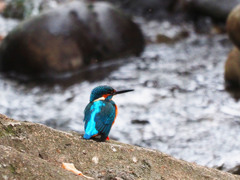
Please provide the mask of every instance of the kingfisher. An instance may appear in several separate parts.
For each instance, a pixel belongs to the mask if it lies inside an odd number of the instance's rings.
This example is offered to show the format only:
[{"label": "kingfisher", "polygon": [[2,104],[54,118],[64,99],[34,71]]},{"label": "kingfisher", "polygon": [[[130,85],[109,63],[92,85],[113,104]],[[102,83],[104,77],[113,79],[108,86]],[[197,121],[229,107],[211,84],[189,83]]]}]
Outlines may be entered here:
[{"label": "kingfisher", "polygon": [[88,105],[86,107],[84,111],[84,127],[85,133],[83,137],[85,139],[89,139],[96,136],[101,135],[100,141],[110,140],[108,136],[112,126],[114,124],[118,111],[117,105],[115,103],[111,98],[115,95],[120,94],[128,92],[133,91],[133,89],[129,89],[125,90],[117,91],[111,87],[106,85],[102,85],[104,86],[99,86],[93,89],[90,96],[90,101]]}]

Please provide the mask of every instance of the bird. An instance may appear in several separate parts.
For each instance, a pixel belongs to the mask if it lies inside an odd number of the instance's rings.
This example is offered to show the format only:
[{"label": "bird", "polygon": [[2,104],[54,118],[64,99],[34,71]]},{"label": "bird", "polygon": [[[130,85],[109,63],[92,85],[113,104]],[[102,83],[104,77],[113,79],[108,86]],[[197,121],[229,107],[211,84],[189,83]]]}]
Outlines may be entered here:
[{"label": "bird", "polygon": [[100,141],[110,140],[108,136],[110,132],[111,128],[115,121],[118,111],[117,105],[115,103],[112,99],[115,95],[133,91],[133,89],[129,89],[118,91],[117,91],[113,88],[111,86],[105,85],[101,85],[103,86],[98,86],[96,87],[91,91],[90,100],[84,111],[84,128],[85,132],[83,136],[84,139],[90,139],[96,136],[100,135]]}]

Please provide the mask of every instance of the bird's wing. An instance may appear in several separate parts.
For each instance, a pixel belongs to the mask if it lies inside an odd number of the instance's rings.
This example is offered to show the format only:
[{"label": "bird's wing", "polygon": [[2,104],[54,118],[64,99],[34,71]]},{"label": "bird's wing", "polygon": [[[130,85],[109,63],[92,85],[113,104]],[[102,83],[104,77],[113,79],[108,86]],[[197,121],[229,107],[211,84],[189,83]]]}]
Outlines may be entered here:
[{"label": "bird's wing", "polygon": [[100,132],[98,133],[103,134],[107,137],[109,133],[115,118],[116,114],[115,106],[110,102],[104,102],[105,106],[103,106],[101,110],[97,115],[95,118],[96,124],[96,129]]},{"label": "bird's wing", "polygon": [[91,107],[93,103],[89,103],[86,107],[84,111],[84,117],[83,122],[85,123],[84,126],[85,131],[86,129],[86,127],[91,117],[91,113],[93,112],[93,108],[91,111]]},{"label": "bird's wing", "polygon": [[[86,130],[89,131],[93,131],[97,130],[98,132],[98,134],[102,134],[107,137],[109,133],[113,122],[114,122],[115,116],[115,107],[113,103],[99,100],[101,101],[96,101],[91,103],[86,107],[85,112],[85,119],[84,117],[85,125],[85,131],[87,134]],[[94,119],[94,123],[93,121]]]}]

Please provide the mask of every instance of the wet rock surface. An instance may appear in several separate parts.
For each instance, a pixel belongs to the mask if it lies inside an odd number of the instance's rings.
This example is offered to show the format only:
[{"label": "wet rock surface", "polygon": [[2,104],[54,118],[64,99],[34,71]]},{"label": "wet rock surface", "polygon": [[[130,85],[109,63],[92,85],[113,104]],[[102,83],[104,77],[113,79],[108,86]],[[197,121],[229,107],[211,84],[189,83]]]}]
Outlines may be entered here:
[{"label": "wet rock surface", "polygon": [[239,33],[240,29],[240,5],[239,5],[235,7],[231,12],[228,17],[227,22],[227,31],[230,38],[235,45],[239,48],[240,48],[240,37]]},{"label": "wet rock surface", "polygon": [[134,23],[126,16],[106,2],[86,3],[81,1],[69,3],[30,19],[22,23],[11,32],[3,41],[0,48],[0,52],[1,70],[6,72],[11,71],[20,73],[46,77],[51,77],[56,74],[78,71],[85,65],[108,59],[113,58],[131,55],[139,55],[142,51],[144,47],[144,40],[141,31],[135,23]]},{"label": "wet rock surface", "polygon": [[229,36],[231,40],[235,45],[235,46],[229,54],[227,60],[225,64],[225,71],[224,75],[227,87],[227,88],[234,98],[239,99],[240,97],[240,88],[239,90],[240,84],[240,61],[239,57],[240,53],[239,52],[240,42],[240,38],[239,34],[240,26],[239,24],[240,20],[240,5],[237,5],[231,12],[228,17],[227,22],[227,31]]},{"label": "wet rock surface", "polygon": [[144,0],[117,0],[113,1],[109,0],[108,1],[119,7],[126,12],[130,14],[144,17],[148,19],[153,19],[162,20],[167,19],[173,22],[177,23],[181,22],[185,20],[190,20],[196,21],[196,19],[207,16],[210,17],[216,21],[225,21],[228,15],[232,9],[240,3],[240,0],[182,0],[171,0],[167,1],[161,0],[152,0],[148,1]]},{"label": "wet rock surface", "polygon": [[74,133],[67,133],[49,128],[43,125],[26,122],[15,121],[0,114],[0,148],[1,152],[0,161],[0,178],[5,179],[84,179],[60,167],[62,162],[69,162],[74,163],[77,169],[81,170],[84,174],[92,177],[96,179],[136,179],[140,178],[147,179],[193,179],[197,180],[208,179],[224,179],[235,180],[240,179],[240,177],[213,169],[207,168],[176,159],[155,150],[147,149],[121,143],[111,140],[107,142],[98,142],[91,140],[84,140],[81,135]]},{"label": "wet rock surface", "polygon": [[240,53],[238,49],[238,48],[234,47],[236,48],[231,49],[233,50],[229,53],[227,60],[225,64],[225,70],[224,74],[225,80],[227,84],[227,87],[228,85],[230,89],[231,85],[233,87],[240,87]]},{"label": "wet rock surface", "polygon": [[183,4],[185,4],[190,11],[201,14],[210,16],[215,19],[226,19],[228,15],[233,8],[240,3],[240,0],[200,0],[183,0]]},{"label": "wet rock surface", "polygon": [[167,0],[169,1],[161,0],[147,0],[149,1],[143,0],[117,0],[113,1],[109,0],[107,1],[110,2],[121,8],[126,12],[133,14],[142,16],[146,18],[152,18],[163,19],[171,15],[171,11],[178,2],[175,0]]}]

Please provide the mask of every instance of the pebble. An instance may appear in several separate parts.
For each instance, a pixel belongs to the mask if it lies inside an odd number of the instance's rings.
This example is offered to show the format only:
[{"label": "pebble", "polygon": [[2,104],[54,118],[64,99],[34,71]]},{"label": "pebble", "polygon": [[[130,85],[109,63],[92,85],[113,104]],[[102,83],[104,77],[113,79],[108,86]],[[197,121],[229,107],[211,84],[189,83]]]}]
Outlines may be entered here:
[{"label": "pebble", "polygon": [[100,159],[96,156],[95,155],[92,159],[92,161],[96,164],[98,164],[99,160]]},{"label": "pebble", "polygon": [[134,158],[132,159],[135,164],[137,161],[138,161],[136,157],[132,157]]},{"label": "pebble", "polygon": [[117,151],[115,147],[111,146],[112,151],[115,152]]}]

